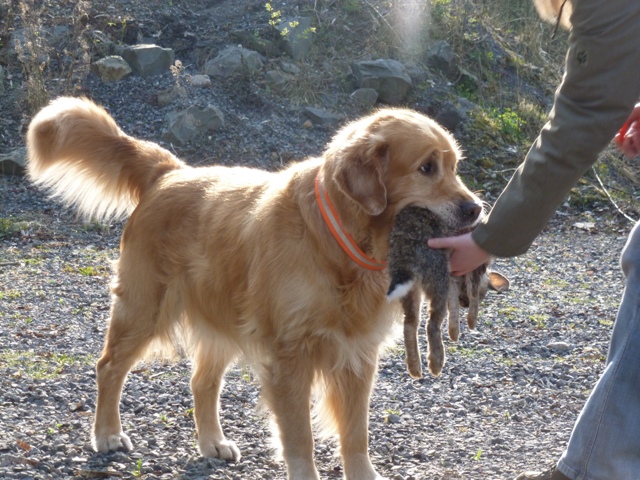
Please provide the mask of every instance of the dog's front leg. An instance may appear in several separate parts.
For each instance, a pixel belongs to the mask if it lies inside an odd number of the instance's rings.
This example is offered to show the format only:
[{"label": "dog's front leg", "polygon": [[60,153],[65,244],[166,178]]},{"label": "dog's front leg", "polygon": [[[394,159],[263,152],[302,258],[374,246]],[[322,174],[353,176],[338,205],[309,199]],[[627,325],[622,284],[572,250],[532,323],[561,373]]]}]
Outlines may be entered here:
[{"label": "dog's front leg", "polygon": [[313,456],[314,443],[312,434],[310,410],[311,385],[314,374],[307,357],[303,355],[298,355],[284,347],[275,352],[273,364],[269,366],[262,382],[263,388],[263,397],[275,415],[275,419],[278,427],[283,456],[286,463],[289,480],[319,480],[319,475],[314,463]]},{"label": "dog's front leg", "polygon": [[204,343],[200,345],[194,358],[194,367],[191,384],[194,400],[194,414],[198,438],[198,447],[201,454],[205,457],[212,457],[236,461],[240,460],[241,456],[239,449],[234,442],[226,439],[219,421],[219,397],[223,382],[223,375],[228,365],[235,356],[235,352],[225,347],[224,342],[213,342],[209,344]]},{"label": "dog's front leg", "polygon": [[385,480],[376,473],[368,455],[368,423],[370,394],[376,373],[377,354],[373,359],[363,360],[358,374],[348,367],[330,372],[326,375],[327,388],[325,405],[335,422],[340,439],[340,446],[346,480]]}]

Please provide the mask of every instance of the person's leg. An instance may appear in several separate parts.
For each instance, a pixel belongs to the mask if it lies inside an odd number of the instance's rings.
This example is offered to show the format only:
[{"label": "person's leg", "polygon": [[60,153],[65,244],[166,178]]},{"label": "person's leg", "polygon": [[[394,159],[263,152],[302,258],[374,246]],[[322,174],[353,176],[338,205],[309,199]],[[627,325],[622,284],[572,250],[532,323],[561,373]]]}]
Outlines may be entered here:
[{"label": "person's leg", "polygon": [[556,468],[573,480],[601,480],[637,478],[640,473],[640,282],[640,224],[636,224],[622,253],[621,264],[626,280],[626,286],[613,330],[605,369],[578,418],[566,449]]},{"label": "person's leg", "polygon": [[567,478],[574,480],[594,480],[635,479],[640,475],[640,382],[640,222],[631,231],[621,257],[621,266],[625,276],[626,285],[611,337],[605,370],[591,393],[576,422],[567,447],[555,468],[543,473],[526,472],[518,476],[519,480],[563,480]]}]

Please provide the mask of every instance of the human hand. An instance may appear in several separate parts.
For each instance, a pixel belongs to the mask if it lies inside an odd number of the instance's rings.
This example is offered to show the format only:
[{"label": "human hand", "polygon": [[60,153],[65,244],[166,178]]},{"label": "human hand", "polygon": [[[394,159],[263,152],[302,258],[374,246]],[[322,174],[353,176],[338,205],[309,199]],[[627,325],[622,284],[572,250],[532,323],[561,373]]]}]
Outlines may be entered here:
[{"label": "human hand", "polygon": [[459,236],[442,238],[434,238],[428,240],[428,247],[436,249],[449,249],[451,253],[450,258],[450,264],[452,275],[457,276],[465,275],[491,259],[491,255],[479,246],[473,239],[470,232]]},{"label": "human hand", "polygon": [[640,155],[640,103],[635,105],[635,107],[628,119],[615,137],[614,140],[617,146],[627,157],[632,158]]}]

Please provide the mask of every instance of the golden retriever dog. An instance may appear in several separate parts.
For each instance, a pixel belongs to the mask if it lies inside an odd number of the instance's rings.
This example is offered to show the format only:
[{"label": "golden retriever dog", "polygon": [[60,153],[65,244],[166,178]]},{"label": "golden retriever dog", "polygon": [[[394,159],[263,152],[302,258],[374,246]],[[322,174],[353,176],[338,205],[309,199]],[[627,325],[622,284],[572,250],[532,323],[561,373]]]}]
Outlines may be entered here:
[{"label": "golden retriever dog", "polygon": [[[399,302],[387,302],[386,294],[390,281],[386,268],[389,235],[396,213],[409,204],[429,208],[447,223],[475,225],[482,211],[479,199],[464,186],[455,172],[460,150],[451,135],[427,117],[406,109],[384,109],[345,126],[337,133],[320,157],[307,159],[276,173],[240,167],[190,167],[156,144],[127,136],[104,109],[86,99],[58,98],[36,115],[27,131],[29,177],[87,216],[102,218],[130,214],[122,236],[120,258],[115,268],[109,326],[102,355],[97,364],[97,401],[92,443],[100,452],[133,446],[122,428],[119,412],[120,393],[130,368],[154,345],[181,342],[194,362],[191,381],[199,452],[204,456],[237,461],[241,455],[235,443],[225,437],[219,421],[219,396],[226,368],[241,355],[256,369],[265,403],[274,414],[289,479],[319,479],[313,458],[311,403],[317,405],[322,425],[338,435],[346,479],[379,479],[368,456],[368,409],[381,346],[401,319]],[[319,395],[312,403],[313,386]]]}]

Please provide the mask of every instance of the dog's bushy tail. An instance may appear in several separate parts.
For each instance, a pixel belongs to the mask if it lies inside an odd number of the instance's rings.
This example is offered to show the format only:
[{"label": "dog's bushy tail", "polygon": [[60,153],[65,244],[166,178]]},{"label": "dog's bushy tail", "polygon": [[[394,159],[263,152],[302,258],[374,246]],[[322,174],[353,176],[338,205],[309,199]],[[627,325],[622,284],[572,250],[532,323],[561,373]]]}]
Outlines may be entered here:
[{"label": "dog's bushy tail", "polygon": [[85,98],[62,97],[55,100],[37,114],[31,122],[27,133],[28,175],[34,182],[50,190],[53,196],[58,197],[67,205],[75,207],[86,217],[98,219],[119,218],[126,216],[134,209],[141,197],[161,176],[170,171],[187,166],[167,150],[154,143],[134,139],[123,132],[106,110]]}]

